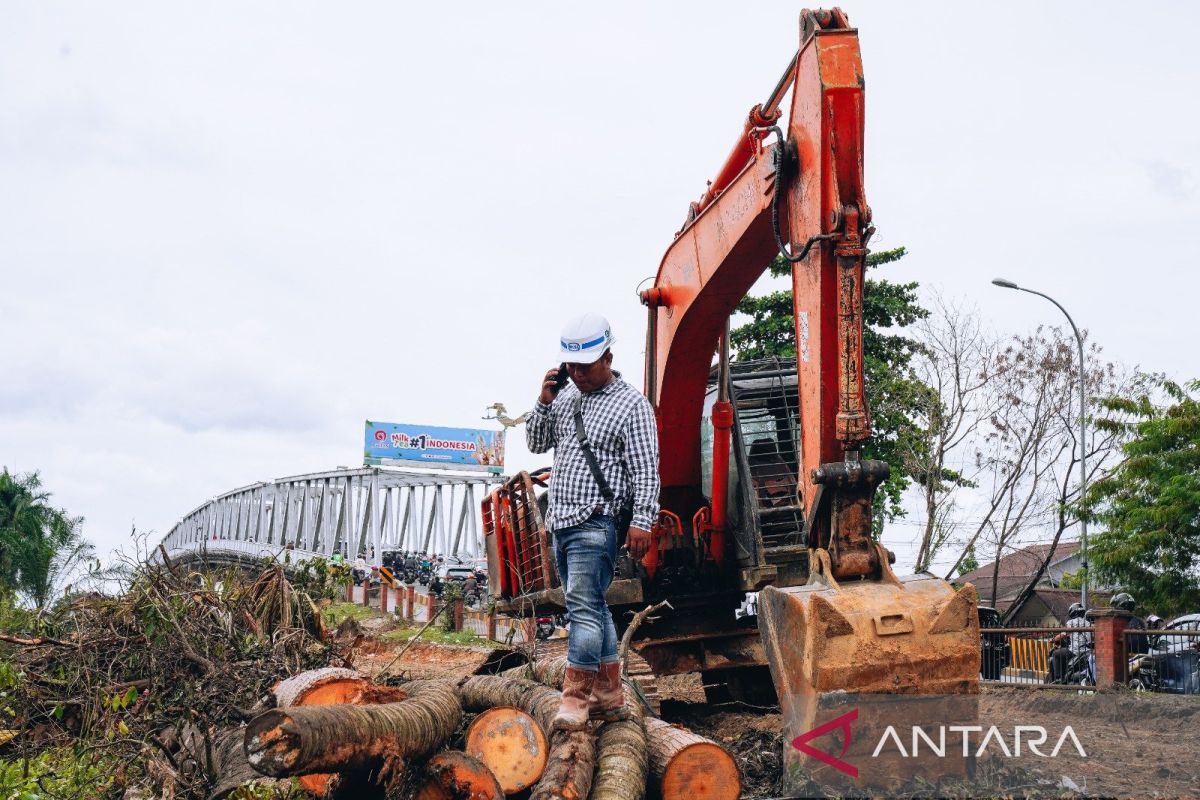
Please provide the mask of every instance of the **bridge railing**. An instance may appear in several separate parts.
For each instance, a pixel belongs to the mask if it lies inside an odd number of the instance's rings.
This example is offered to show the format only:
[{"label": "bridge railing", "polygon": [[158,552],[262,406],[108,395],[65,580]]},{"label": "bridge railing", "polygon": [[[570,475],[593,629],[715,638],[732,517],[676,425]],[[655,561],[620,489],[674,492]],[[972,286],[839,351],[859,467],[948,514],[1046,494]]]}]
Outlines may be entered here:
[{"label": "bridge railing", "polygon": [[329,557],[338,552],[351,559],[363,552],[374,566],[380,564],[384,550],[418,551],[476,559],[483,554],[479,505],[492,486],[505,478],[486,474],[424,473],[385,467],[363,467],[299,475],[240,487],[206,502],[182,518],[161,541],[168,554],[203,551],[252,556],[278,555],[289,549],[296,560],[315,555]]}]

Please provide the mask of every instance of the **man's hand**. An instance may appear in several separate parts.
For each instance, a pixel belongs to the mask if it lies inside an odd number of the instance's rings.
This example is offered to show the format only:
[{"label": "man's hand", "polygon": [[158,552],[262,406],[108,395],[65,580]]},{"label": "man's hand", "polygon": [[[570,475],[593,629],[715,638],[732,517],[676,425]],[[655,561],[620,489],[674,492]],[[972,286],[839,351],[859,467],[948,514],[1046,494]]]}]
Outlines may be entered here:
[{"label": "man's hand", "polygon": [[651,545],[651,535],[649,531],[635,527],[630,527],[627,533],[626,544],[631,557],[636,561],[640,561],[647,553]]},{"label": "man's hand", "polygon": [[559,392],[556,388],[557,377],[560,367],[556,365],[546,372],[544,378],[538,400],[544,405],[550,405]]}]

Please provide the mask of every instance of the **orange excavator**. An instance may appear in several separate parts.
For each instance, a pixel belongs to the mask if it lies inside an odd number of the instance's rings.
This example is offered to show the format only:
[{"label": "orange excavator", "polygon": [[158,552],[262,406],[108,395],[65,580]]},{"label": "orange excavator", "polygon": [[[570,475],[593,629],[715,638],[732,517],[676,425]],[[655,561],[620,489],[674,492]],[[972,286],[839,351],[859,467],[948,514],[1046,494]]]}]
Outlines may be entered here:
[{"label": "orange excavator", "polygon": [[[875,489],[889,476],[887,463],[861,458],[861,445],[871,434],[863,371],[863,284],[872,214],[864,193],[864,80],[857,32],[840,9],[801,12],[798,50],[767,100],[751,109],[733,150],[667,249],[652,287],[640,293],[648,312],[644,390],[657,414],[661,450],[662,508],[651,549],[641,563],[620,565],[608,598],[619,627],[645,604],[667,598],[675,610],[639,627],[632,646],[657,675],[701,671],[710,696],[757,702],[777,696],[791,736],[809,729],[811,700],[829,692],[956,694],[977,692],[980,655],[975,592],[926,575],[898,578],[890,566],[895,557],[871,535]],[[539,478],[522,473],[482,503],[493,593],[515,614],[560,607],[562,600],[534,488]],[[734,362],[729,357],[729,319],[736,306],[779,253],[792,263],[796,359]],[[739,605],[757,591],[757,614],[738,614]],[[785,120],[780,104],[790,88],[790,110]]]}]

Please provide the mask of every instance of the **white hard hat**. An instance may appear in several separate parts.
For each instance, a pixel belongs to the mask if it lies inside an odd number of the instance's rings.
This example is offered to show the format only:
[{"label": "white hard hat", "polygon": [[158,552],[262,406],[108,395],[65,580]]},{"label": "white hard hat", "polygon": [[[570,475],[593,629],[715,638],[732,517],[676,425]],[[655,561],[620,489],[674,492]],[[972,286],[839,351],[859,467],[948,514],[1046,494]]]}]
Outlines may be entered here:
[{"label": "white hard hat", "polygon": [[563,327],[560,337],[559,360],[570,363],[591,364],[598,360],[611,346],[615,340],[611,333],[610,324],[605,317],[589,312],[572,319]]}]

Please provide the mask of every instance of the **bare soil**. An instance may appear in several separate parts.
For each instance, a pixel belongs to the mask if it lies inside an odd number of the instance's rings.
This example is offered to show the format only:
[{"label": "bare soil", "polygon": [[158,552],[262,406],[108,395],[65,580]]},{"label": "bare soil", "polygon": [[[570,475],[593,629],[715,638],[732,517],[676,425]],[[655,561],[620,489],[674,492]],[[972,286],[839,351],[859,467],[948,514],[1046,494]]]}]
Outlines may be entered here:
[{"label": "bare soil", "polygon": [[[913,787],[908,796],[1105,797],[1200,798],[1200,730],[1200,697],[1136,694],[1124,691],[1088,694],[1030,688],[986,687],[980,696],[979,721],[986,728],[993,725],[1010,735],[1016,725],[1041,725],[1051,732],[1051,744],[1065,726],[1072,726],[1089,757],[1082,758],[1068,745],[1054,761],[1008,760],[993,746],[981,760],[973,784]],[[779,709],[707,704],[698,674],[657,678],[663,717],[719,742],[733,753],[742,771],[746,800],[781,797],[783,727]],[[355,667],[373,675],[386,667],[388,674],[411,678],[465,676],[483,668],[493,651],[485,647],[467,647],[425,642],[415,643],[397,663],[387,666],[405,642],[364,638],[354,650]],[[813,794],[822,791],[813,783]]]}]

